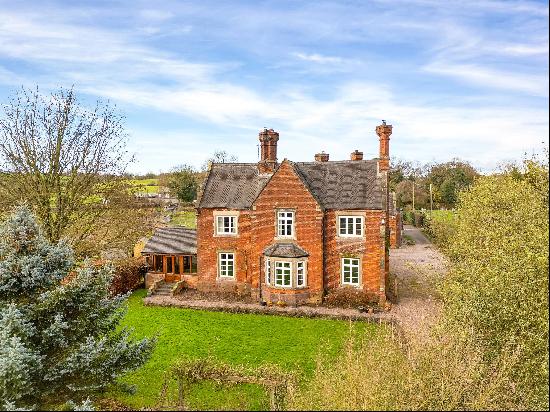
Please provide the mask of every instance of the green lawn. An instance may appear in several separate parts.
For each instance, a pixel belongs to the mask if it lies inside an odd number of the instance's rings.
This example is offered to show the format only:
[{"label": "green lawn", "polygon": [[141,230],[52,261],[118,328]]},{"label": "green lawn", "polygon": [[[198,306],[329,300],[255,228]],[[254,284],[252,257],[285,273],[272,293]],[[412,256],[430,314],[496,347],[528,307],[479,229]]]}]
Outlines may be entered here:
[{"label": "green lawn", "polygon": [[[115,394],[118,399],[135,408],[153,407],[157,401],[164,378],[164,373],[177,358],[184,357],[195,358],[211,356],[228,363],[254,366],[264,363],[274,363],[288,370],[295,371],[302,378],[310,377],[315,367],[315,358],[321,352],[334,357],[339,351],[350,330],[350,322],[319,319],[296,318],[250,314],[234,314],[165,307],[143,307],[142,300],[146,292],[140,289],[129,298],[129,310],[122,324],[134,328],[135,337],[158,335],[158,343],[151,359],[141,368],[125,377],[124,382],[137,385],[137,392],[133,395]],[[197,409],[216,409],[223,408],[260,410],[269,407],[267,398],[262,389],[254,385],[241,385],[221,388],[212,383],[207,382],[193,388],[188,400],[190,407]],[[369,333],[375,333],[377,326],[371,324],[355,323],[355,329]]]},{"label": "green lawn", "polygon": [[170,221],[170,225],[179,226],[183,226],[189,228],[196,228],[196,215],[194,210],[190,211],[182,211],[173,213]]}]

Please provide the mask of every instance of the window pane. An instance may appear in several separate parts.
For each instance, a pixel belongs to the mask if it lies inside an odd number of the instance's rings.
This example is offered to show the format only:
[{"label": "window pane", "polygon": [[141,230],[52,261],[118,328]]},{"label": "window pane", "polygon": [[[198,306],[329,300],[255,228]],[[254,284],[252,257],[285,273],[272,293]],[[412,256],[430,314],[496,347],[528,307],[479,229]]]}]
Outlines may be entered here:
[{"label": "window pane", "polygon": [[179,274],[180,274],[180,256],[174,256],[174,273]]},{"label": "window pane", "polygon": [[167,271],[167,273],[171,273],[173,272],[173,268],[172,261],[173,257],[172,256],[168,256],[166,257],[167,263],[167,267],[166,265]]},{"label": "window pane", "polygon": [[154,255],[154,270],[158,272],[162,272],[163,270],[163,263],[162,256],[158,255]]}]

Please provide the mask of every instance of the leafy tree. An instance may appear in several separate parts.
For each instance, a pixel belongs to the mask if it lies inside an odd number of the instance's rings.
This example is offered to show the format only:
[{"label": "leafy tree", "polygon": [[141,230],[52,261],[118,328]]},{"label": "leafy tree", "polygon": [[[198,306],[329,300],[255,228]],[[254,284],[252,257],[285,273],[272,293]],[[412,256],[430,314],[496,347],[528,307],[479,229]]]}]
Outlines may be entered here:
[{"label": "leafy tree", "polygon": [[468,163],[455,159],[452,161],[440,164],[436,164],[432,166],[427,176],[427,185],[433,184],[434,200],[440,205],[449,208],[455,207],[458,199],[459,192],[469,187],[480,174]]},{"label": "leafy tree", "polygon": [[[21,89],[3,108],[4,112],[0,119],[0,195],[2,199],[0,209],[9,210],[23,200],[30,206],[42,225],[45,237],[53,242],[66,237],[80,253],[79,244],[91,240],[97,232],[104,229],[106,215],[123,215],[122,211],[130,208],[133,200],[132,187],[124,175],[125,169],[130,160],[125,149],[126,139],[122,119],[111,106],[98,102],[94,108],[87,108],[79,104],[73,90],[62,89],[49,96],[43,96],[36,90]],[[124,235],[112,229],[109,233],[111,240]]]},{"label": "leafy tree", "polygon": [[197,177],[197,173],[190,165],[182,165],[173,169],[167,180],[167,185],[173,195],[175,195],[181,202],[190,202],[196,199],[198,184]]},{"label": "leafy tree", "polygon": [[49,243],[42,234],[30,211],[25,207],[20,207],[0,226],[0,407],[11,409],[17,407],[38,408],[56,405],[69,400],[81,400],[113,384],[119,376],[142,365],[150,356],[154,343],[149,338],[138,341],[131,340],[127,330],[118,326],[124,313],[125,295],[111,296],[109,292],[112,276],[112,268],[93,269],[90,265],[75,269],[72,250],[65,242]]}]

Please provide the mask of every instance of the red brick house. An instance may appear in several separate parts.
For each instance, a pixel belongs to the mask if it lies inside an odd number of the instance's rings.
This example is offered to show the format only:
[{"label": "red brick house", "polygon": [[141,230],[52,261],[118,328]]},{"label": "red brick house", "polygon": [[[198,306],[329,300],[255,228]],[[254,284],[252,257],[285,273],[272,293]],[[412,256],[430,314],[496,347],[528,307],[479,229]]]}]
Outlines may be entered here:
[{"label": "red brick house", "polygon": [[400,225],[388,188],[389,142],[393,127],[384,123],[376,128],[380,146],[380,155],[378,159],[364,160],[362,152],[354,151],[348,161],[330,161],[327,153],[316,154],[314,162],[277,161],[279,134],[271,129],[260,132],[261,160],[257,163],[212,163],[198,200],[196,243],[197,263],[196,288],[203,291],[225,290],[236,291],[262,301],[284,301],[290,304],[321,301],[323,294],[345,287],[355,288],[378,295],[384,301],[389,262],[390,232],[392,245],[399,245]]}]

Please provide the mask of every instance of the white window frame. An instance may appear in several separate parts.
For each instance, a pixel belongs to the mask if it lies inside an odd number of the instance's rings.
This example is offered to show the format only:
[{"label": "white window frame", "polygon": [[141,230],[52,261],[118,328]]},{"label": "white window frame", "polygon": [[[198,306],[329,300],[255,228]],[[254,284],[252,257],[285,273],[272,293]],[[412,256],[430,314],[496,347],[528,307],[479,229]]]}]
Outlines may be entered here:
[{"label": "white window frame", "polygon": [[[274,280],[273,285],[280,288],[293,288],[293,266],[291,261],[283,261],[275,260]],[[284,284],[284,282],[278,283],[279,278],[284,281],[285,273],[283,272],[280,274],[278,273],[279,269],[284,271],[289,270],[289,279],[290,283],[287,285]]]},{"label": "white window frame", "polygon": [[[276,232],[278,238],[295,238],[295,210],[277,210],[276,215],[277,219],[276,220]],[[290,228],[291,234],[286,233],[288,229],[288,223],[290,220]],[[290,214],[290,216],[287,215]]]},{"label": "white window frame", "polygon": [[[362,237],[364,233],[364,216],[350,215],[340,215],[336,218],[338,219],[338,237]],[[353,225],[353,233],[349,234],[348,229],[349,219],[352,219]],[[360,234],[357,233],[357,223],[360,223]],[[345,219],[345,225],[342,226],[342,219]],[[346,233],[342,233],[342,229],[344,229]]]},{"label": "white window frame", "polygon": [[[341,257],[341,279],[342,285],[346,285],[358,287],[361,286],[362,275],[361,266],[361,258],[351,258]],[[357,282],[353,282],[353,268],[357,267]],[[346,270],[349,270],[349,281],[346,282],[345,277],[346,279]],[[356,260],[356,263],[352,262]]]},{"label": "white window frame", "polygon": [[[296,264],[296,288],[303,288],[307,287],[307,261],[297,261]],[[300,274],[302,277],[302,282],[300,282]]]},{"label": "white window frame", "polygon": [[[235,279],[236,265],[236,261],[235,252],[220,251],[218,254],[218,277],[226,279]],[[232,275],[227,275],[229,264],[231,262],[232,270]],[[226,255],[225,259],[221,255]],[[228,256],[231,255],[231,258]]]},{"label": "white window frame", "polygon": [[266,259],[265,266],[265,282],[267,285],[271,285],[271,275],[272,277],[271,268],[271,261],[270,259]]},{"label": "white window frame", "polygon": [[[225,236],[238,235],[238,216],[234,215],[215,215],[216,222],[215,220],[216,228],[216,234],[218,235]],[[227,227],[225,224],[225,219],[229,219],[229,224]],[[221,226],[220,224],[221,221]],[[230,229],[228,230],[225,229]]]}]

